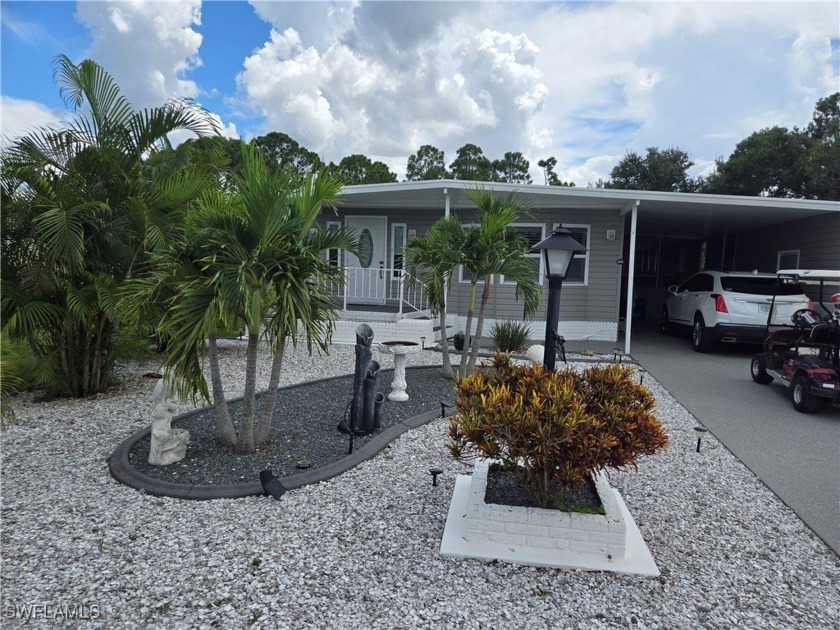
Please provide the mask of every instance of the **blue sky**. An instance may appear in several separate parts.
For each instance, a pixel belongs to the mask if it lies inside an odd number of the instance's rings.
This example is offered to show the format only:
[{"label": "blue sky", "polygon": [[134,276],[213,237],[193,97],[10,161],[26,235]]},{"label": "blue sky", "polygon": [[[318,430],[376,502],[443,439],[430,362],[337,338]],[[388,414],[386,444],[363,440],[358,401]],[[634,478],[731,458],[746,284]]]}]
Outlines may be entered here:
[{"label": "blue sky", "polygon": [[65,113],[52,79],[52,58],[62,52],[76,60],[92,57],[112,73],[136,107],[160,105],[166,98],[190,96],[212,111],[225,135],[245,137],[282,130],[329,161],[357,152],[384,161],[402,177],[408,156],[425,143],[442,148],[449,163],[461,145],[475,142],[493,160],[507,151],[522,151],[531,162],[535,183],[543,182],[536,161],[554,155],[558,160],[557,174],[582,186],[606,176],[628,149],[642,152],[649,146],[686,148],[697,163],[693,173],[703,172],[751,132],[771,125],[805,126],[816,100],[840,89],[840,5],[836,2],[652,2],[489,3],[421,2],[146,2],[28,2],[3,0],[0,60],[3,135],[14,137],[37,125],[58,124]]}]

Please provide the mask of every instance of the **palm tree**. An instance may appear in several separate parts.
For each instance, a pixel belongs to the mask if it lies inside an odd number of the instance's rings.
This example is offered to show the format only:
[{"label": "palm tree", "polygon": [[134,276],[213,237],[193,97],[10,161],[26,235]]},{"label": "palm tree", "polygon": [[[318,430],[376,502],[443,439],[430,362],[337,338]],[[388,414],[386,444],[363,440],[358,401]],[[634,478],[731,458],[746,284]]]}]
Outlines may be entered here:
[{"label": "palm tree", "polygon": [[461,263],[469,273],[471,285],[466,328],[469,337],[474,314],[477,283],[482,279],[484,283],[474,336],[471,343],[463,348],[459,370],[462,375],[472,372],[476,362],[482,333],[486,307],[490,294],[490,283],[493,275],[504,275],[506,279],[516,282],[516,299],[524,298],[524,316],[529,317],[535,313],[539,305],[541,294],[533,266],[526,256],[528,250],[527,243],[511,226],[526,209],[512,193],[506,196],[499,196],[482,188],[467,190],[467,196],[477,206],[478,220],[477,225],[466,228],[463,241]]},{"label": "palm tree", "polygon": [[168,133],[184,129],[203,136],[218,131],[208,113],[189,101],[174,100],[158,108],[134,111],[112,78],[100,65],[88,59],[75,66],[65,55],[56,58],[55,78],[66,105],[75,115],[62,129],[43,128],[13,142],[3,153],[2,321],[4,331],[11,337],[28,341],[40,366],[41,379],[56,393],[73,396],[91,395],[108,387],[112,368],[128,336],[122,334],[116,300],[121,285],[143,263],[148,252],[164,247],[173,228],[182,220],[184,209],[208,182],[209,170],[189,167],[175,159],[167,138]]},{"label": "palm tree", "polygon": [[414,238],[407,244],[407,268],[409,273],[420,281],[431,303],[433,312],[438,313],[441,339],[443,374],[450,378],[453,374],[446,335],[446,298],[451,283],[452,273],[459,263],[461,250],[460,246],[464,231],[457,217],[453,215],[439,220],[429,229],[424,238]]},{"label": "palm tree", "polygon": [[[207,388],[198,362],[206,343],[220,438],[223,445],[235,445],[237,452],[250,453],[268,438],[283,356],[289,342],[305,341],[310,353],[315,345],[326,352],[336,314],[327,285],[343,281],[343,273],[322,255],[329,248],[353,249],[355,244],[346,228],[323,230],[316,228],[317,217],[323,206],[334,207],[342,184],[324,173],[308,174],[300,181],[287,172],[271,172],[257,147],[242,145],[242,169],[235,175],[232,192],[213,191],[201,197],[197,210],[200,220],[184,241],[185,249],[171,257],[174,261],[185,254],[192,259],[192,272],[181,277],[175,272],[153,282],[164,285],[173,281],[175,288],[161,329],[171,338],[164,364],[172,370],[183,391],[207,397]],[[218,327],[229,327],[242,320],[248,333],[242,415],[235,431],[230,420],[219,373],[215,334]],[[269,388],[258,425],[255,419],[257,349],[263,336],[274,354]]]}]

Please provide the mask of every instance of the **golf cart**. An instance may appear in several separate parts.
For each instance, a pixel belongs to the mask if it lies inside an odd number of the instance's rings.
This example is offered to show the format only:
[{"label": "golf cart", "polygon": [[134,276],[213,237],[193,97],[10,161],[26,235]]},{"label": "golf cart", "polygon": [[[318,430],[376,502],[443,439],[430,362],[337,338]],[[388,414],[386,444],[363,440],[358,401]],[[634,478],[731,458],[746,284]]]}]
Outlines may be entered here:
[{"label": "golf cart", "polygon": [[818,410],[826,399],[836,406],[840,406],[840,293],[836,293],[827,300],[825,296],[827,286],[840,286],[840,271],[804,270],[780,270],[777,274],[777,294],[785,282],[797,282],[804,285],[819,285],[818,301],[812,304],[813,308],[800,309],[792,314],[790,323],[783,323],[773,317],[776,293],[769,306],[764,350],[753,357],[751,363],[751,376],[756,383],[769,384],[775,377],[790,384],[789,389],[794,409],[806,413],[812,413]]}]

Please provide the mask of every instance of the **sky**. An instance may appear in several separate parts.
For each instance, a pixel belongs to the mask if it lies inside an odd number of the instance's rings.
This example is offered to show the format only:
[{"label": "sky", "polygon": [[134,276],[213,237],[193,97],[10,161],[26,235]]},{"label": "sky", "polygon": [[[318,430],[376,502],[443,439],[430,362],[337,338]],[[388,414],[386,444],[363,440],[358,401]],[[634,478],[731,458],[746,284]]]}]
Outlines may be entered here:
[{"label": "sky", "polygon": [[175,97],[193,98],[212,113],[224,135],[246,139],[273,131],[284,132],[329,162],[357,152],[384,162],[404,180],[407,158],[426,143],[444,150],[447,166],[466,142],[478,145],[491,160],[517,150],[530,160],[534,183],[545,183],[537,162],[553,155],[558,176],[581,187],[609,177],[610,169],[629,151],[644,153],[647,147],[681,147],[697,162],[690,175],[709,172],[716,157],[727,157],[738,142],[753,132],[773,125],[805,127],[818,99],[840,90],[840,2],[819,2],[335,2],[158,0],[54,2],[1,0],[0,9],[0,87],[3,137],[11,139],[41,125],[58,125],[68,114],[52,78],[54,56],[64,53],[76,62],[90,57],[108,70],[136,108],[153,107]]}]

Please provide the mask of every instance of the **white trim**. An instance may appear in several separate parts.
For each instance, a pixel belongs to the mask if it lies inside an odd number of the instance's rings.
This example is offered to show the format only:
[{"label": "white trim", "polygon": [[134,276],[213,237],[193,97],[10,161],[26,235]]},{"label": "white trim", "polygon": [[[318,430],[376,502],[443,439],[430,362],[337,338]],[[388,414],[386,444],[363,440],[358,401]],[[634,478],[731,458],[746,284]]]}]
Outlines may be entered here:
[{"label": "white trim", "polygon": [[627,300],[625,318],[625,345],[624,352],[629,355],[631,351],[631,344],[633,320],[632,316],[634,297],[636,242],[637,234],[637,220],[639,203],[637,200],[632,206],[631,223],[630,230],[629,263],[627,279]]},{"label": "white trim", "polygon": [[[458,271],[459,283],[460,284],[470,285],[472,281],[468,279],[464,280],[464,269],[463,265],[459,265]],[[476,284],[479,285],[484,285],[484,279],[480,279]],[[496,274],[491,274],[490,279],[491,284],[493,284],[494,276]]]},{"label": "white trim", "polygon": [[[540,286],[543,286],[544,270],[544,263],[541,251],[529,252],[525,257],[532,258],[537,258],[539,261],[539,274],[538,281]],[[510,224],[510,227],[536,227],[540,229],[540,241],[545,238],[546,223],[535,223],[518,222]],[[518,283],[511,281],[506,281],[505,276],[500,274],[499,279],[499,285],[515,286]]]},{"label": "white trim", "polygon": [[785,265],[784,269],[799,268],[800,255],[801,249],[795,249],[793,250],[777,250],[777,262],[776,266],[777,270],[782,269],[781,257],[787,255],[796,255],[796,263],[792,265]]},{"label": "white trim", "polygon": [[444,189],[451,195],[454,190],[469,190],[479,186],[488,191],[513,192],[535,197],[540,197],[600,200],[613,204],[623,215],[631,211],[635,202],[663,202],[677,206],[695,204],[740,207],[792,209],[804,211],[840,212],[840,203],[833,201],[763,197],[734,196],[730,195],[674,192],[555,186],[534,184],[514,184],[494,182],[481,182],[466,180],[441,179],[344,186],[341,190],[345,205],[353,196],[381,192],[405,192]]},{"label": "white trim", "polygon": [[553,224],[552,230],[560,226],[567,229],[582,228],[586,230],[586,243],[581,243],[587,250],[585,254],[575,254],[572,259],[584,259],[584,279],[582,283],[580,282],[564,280],[564,286],[589,286],[590,250],[590,245],[592,234],[592,229],[591,224],[567,223],[557,222]]},{"label": "white trim", "polygon": [[406,223],[391,223],[391,228],[390,237],[391,244],[389,260],[390,265],[389,265],[392,270],[392,279],[398,268],[395,260],[397,243],[395,235],[395,230],[398,226],[403,228],[402,253],[403,261],[399,269],[404,270],[405,268],[405,249],[408,238],[408,231]]}]

